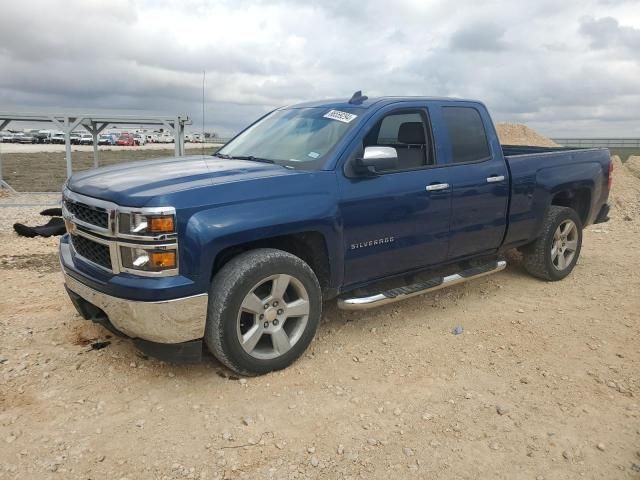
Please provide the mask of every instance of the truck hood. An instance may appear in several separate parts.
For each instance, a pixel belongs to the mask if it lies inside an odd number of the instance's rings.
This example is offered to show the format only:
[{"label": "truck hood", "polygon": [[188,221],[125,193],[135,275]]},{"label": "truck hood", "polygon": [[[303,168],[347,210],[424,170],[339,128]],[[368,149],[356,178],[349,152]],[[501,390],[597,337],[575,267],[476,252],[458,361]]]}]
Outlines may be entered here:
[{"label": "truck hood", "polygon": [[137,207],[167,204],[175,194],[188,190],[207,188],[213,185],[257,179],[261,178],[297,174],[294,170],[287,169],[279,165],[239,160],[228,160],[210,156],[199,155],[195,156],[174,157],[129,163],[100,168],[73,174],[66,187],[77,193],[113,202],[119,205]]}]

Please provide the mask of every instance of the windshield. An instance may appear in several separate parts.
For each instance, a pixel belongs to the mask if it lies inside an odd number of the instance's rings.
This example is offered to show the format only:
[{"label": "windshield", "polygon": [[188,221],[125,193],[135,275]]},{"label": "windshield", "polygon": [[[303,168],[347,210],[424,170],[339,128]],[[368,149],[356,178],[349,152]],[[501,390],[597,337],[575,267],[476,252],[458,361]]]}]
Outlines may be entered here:
[{"label": "windshield", "polygon": [[332,110],[326,107],[315,107],[280,110],[273,112],[250,127],[221,149],[217,155],[222,156],[262,159],[289,166],[304,168],[317,168],[323,164],[327,156],[355,123],[360,109],[349,109],[345,111]]}]

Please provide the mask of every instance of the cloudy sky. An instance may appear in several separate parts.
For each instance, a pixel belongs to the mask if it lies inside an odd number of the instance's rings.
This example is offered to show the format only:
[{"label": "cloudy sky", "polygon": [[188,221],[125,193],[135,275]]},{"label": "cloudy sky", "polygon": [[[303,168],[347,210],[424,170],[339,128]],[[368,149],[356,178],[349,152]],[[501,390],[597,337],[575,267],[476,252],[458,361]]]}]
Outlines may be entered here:
[{"label": "cloudy sky", "polygon": [[310,99],[348,97],[358,88],[368,95],[429,95],[483,99],[497,121],[524,122],[550,136],[640,136],[640,0],[530,0],[526,1],[456,0],[318,0],[305,2],[290,0],[202,0],[93,0],[3,1],[0,7],[0,110],[18,109],[24,111],[78,109],[95,111],[117,109],[189,114],[197,125],[201,125],[202,70],[206,71],[206,127],[226,136],[271,108]]}]

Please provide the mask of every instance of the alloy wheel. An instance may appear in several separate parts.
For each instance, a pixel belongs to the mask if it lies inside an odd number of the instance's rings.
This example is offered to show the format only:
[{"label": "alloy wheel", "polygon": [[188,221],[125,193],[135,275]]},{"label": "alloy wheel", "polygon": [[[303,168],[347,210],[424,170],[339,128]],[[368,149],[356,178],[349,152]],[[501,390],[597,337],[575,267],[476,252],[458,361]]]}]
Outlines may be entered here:
[{"label": "alloy wheel", "polygon": [[555,231],[552,243],[551,252],[551,258],[553,266],[558,270],[563,270],[569,266],[574,259],[578,246],[578,230],[576,225],[572,220],[568,219],[560,223]]},{"label": "alloy wheel", "polygon": [[244,298],[237,316],[237,333],[240,344],[246,353],[255,358],[267,360],[276,358],[283,355],[291,349],[300,339],[305,330],[309,318],[310,306],[308,293],[302,283],[292,275],[278,274],[266,278],[255,285]]}]

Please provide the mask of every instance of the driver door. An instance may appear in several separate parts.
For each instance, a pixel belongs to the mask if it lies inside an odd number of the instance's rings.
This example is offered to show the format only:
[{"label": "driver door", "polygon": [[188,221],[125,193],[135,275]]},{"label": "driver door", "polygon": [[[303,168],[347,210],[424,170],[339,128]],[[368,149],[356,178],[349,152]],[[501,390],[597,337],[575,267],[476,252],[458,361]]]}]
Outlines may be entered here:
[{"label": "driver door", "polygon": [[436,164],[430,125],[426,105],[405,105],[400,109],[388,108],[375,118],[369,121],[350,161],[354,160],[364,147],[377,145],[394,147],[398,153],[398,168],[378,173],[375,177],[355,176],[348,167],[339,178],[339,207],[343,221],[344,235],[344,285],[350,286],[443,262],[447,256],[449,225],[451,210],[451,190],[447,169]]}]

